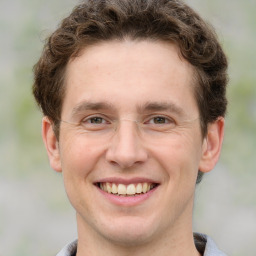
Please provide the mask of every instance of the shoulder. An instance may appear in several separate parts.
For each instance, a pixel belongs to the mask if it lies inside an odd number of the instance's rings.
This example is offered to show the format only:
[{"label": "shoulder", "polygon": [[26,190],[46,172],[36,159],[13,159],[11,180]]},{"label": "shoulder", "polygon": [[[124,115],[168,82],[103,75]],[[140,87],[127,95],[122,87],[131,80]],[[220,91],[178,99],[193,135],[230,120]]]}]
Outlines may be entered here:
[{"label": "shoulder", "polygon": [[197,248],[200,253],[203,253],[203,256],[227,256],[224,252],[220,251],[215,243],[209,236],[202,234],[198,233],[194,233],[194,238],[195,244]]},{"label": "shoulder", "polygon": [[76,240],[72,242],[63,247],[63,249],[55,256],[74,256],[76,255],[77,245],[77,240]]},{"label": "shoulder", "polygon": [[[194,239],[196,247],[200,253],[203,253],[203,256],[227,256],[224,252],[220,251],[215,243],[209,236],[202,234],[198,233],[194,233]],[[66,245],[56,256],[75,256],[75,255],[77,248],[77,240],[74,241]]]}]

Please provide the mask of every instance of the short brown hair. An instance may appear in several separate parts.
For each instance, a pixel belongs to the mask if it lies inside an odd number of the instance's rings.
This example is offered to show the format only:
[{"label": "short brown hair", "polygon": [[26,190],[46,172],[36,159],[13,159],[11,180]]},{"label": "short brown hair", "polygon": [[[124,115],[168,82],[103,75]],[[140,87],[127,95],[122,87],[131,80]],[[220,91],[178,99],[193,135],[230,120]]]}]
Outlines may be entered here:
[{"label": "short brown hair", "polygon": [[64,82],[65,78],[65,69],[70,59],[76,57],[82,49],[89,45],[105,41],[116,40],[123,40],[126,38],[133,40],[143,40],[166,41],[176,44],[179,48],[181,55],[194,67],[196,75],[195,97],[198,105],[201,121],[201,129],[204,137],[207,131],[207,124],[215,121],[219,116],[225,116],[227,102],[226,97],[227,73],[227,60],[214,31],[196,12],[180,0],[85,0],[73,10],[71,14],[63,20],[59,27],[48,39],[46,43],[40,59],[34,68],[34,80],[33,91],[35,99],[41,108],[44,114],[50,118],[55,127],[56,136],[58,137],[59,133],[59,121],[61,118],[61,113],[62,105],[65,94]]}]

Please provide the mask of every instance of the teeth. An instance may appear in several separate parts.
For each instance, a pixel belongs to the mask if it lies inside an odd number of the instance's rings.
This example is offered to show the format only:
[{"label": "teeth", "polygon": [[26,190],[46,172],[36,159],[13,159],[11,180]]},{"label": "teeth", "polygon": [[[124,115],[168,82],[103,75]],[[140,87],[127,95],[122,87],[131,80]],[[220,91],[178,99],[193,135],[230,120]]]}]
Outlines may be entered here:
[{"label": "teeth", "polygon": [[126,189],[125,185],[121,184],[119,184],[118,187],[118,194],[120,195],[124,195],[128,193],[126,193]]},{"label": "teeth", "polygon": [[[112,184],[112,191],[109,193],[117,194],[118,192],[118,190],[116,184]],[[105,189],[105,191],[106,191],[106,190]]]},{"label": "teeth", "polygon": [[112,192],[111,184],[110,183],[106,183],[107,188],[107,192],[110,193]]},{"label": "teeth", "polygon": [[147,183],[143,183],[142,192],[145,193],[148,191],[148,184]]},{"label": "teeth", "polygon": [[140,182],[138,185],[137,183],[136,192],[137,193],[142,193],[142,185]]},{"label": "teeth", "polygon": [[126,194],[131,195],[137,194],[136,193],[136,189],[134,184],[131,184],[127,186],[126,190]]},{"label": "teeth", "polygon": [[103,190],[108,193],[116,194],[124,196],[128,195],[129,196],[134,196],[142,193],[146,193],[155,187],[155,184],[149,183],[145,183],[131,184],[127,185],[127,186],[123,184],[107,183],[100,183],[99,187]]}]

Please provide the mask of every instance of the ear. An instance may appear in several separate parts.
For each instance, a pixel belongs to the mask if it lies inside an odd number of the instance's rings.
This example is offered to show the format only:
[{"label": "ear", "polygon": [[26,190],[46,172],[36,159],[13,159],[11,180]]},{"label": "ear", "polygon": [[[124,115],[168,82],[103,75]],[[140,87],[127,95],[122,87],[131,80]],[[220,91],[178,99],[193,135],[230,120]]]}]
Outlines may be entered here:
[{"label": "ear", "polygon": [[202,154],[199,166],[199,170],[202,172],[208,172],[212,170],[216,164],[219,158],[221,150],[224,134],[224,127],[225,121],[223,117],[219,117],[215,122],[208,124],[208,129],[207,134],[203,141],[203,147]]},{"label": "ear", "polygon": [[50,121],[48,117],[44,117],[42,120],[42,135],[43,139],[47,152],[50,164],[50,165],[55,171],[60,172],[62,171],[61,165],[59,148],[59,144],[53,129],[53,125],[51,121]]}]

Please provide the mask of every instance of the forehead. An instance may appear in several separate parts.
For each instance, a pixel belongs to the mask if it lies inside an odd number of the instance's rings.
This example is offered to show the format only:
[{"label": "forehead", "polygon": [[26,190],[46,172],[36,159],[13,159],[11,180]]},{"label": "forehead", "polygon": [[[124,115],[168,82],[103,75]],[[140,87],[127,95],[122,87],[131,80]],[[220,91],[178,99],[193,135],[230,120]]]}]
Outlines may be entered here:
[{"label": "forehead", "polygon": [[114,105],[118,108],[125,106],[130,109],[151,102],[170,102],[177,105],[183,103],[189,109],[192,105],[195,106],[193,82],[194,78],[194,74],[193,67],[180,56],[178,47],[174,44],[160,41],[155,42],[151,41],[110,41],[87,47],[75,58],[71,60],[68,64],[66,72],[66,94],[63,105],[63,112],[71,108],[77,107],[78,103],[86,101],[99,102],[105,101]]}]

